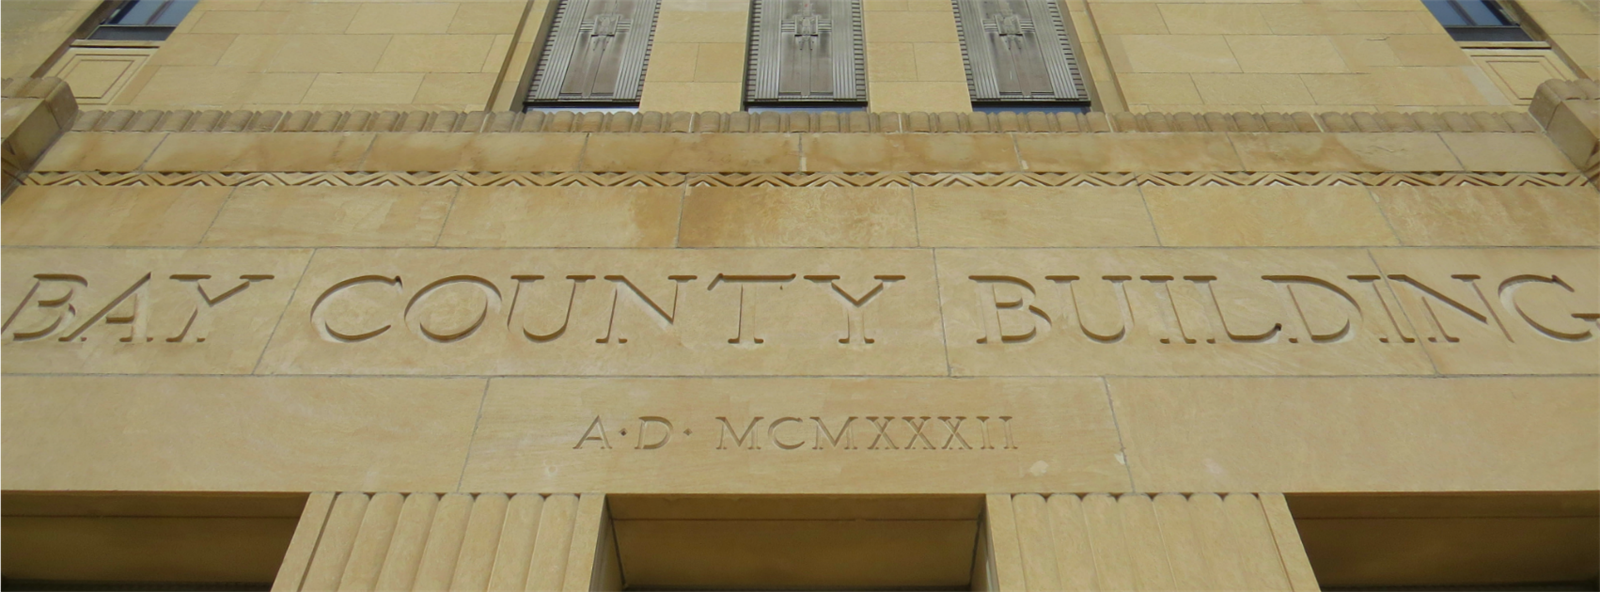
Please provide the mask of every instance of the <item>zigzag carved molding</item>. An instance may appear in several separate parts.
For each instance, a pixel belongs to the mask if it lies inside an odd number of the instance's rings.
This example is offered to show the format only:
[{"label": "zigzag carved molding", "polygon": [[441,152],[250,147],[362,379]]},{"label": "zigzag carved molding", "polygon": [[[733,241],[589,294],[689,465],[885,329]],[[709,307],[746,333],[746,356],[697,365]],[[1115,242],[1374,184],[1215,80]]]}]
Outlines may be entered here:
[{"label": "zigzag carved molding", "polygon": [[364,186],[427,187],[431,186],[632,187],[710,186],[723,187],[1007,187],[1238,186],[1582,186],[1588,181],[1579,173],[1383,172],[1379,173],[1321,172],[1249,173],[1245,172],[1067,173],[749,173],[598,173],[576,172],[550,173],[510,172],[260,172],[238,173],[198,172],[53,172],[29,174],[24,184],[34,186],[156,187],[161,186]]}]

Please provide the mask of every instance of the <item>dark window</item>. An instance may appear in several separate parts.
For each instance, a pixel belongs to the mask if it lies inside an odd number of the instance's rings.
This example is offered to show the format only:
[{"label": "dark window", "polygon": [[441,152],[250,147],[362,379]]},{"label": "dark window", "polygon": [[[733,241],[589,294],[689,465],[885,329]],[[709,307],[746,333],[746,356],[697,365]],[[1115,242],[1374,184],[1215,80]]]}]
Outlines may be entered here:
[{"label": "dark window", "polygon": [[89,39],[127,41],[160,41],[166,39],[196,4],[198,0],[127,0],[112,10],[111,14],[90,34]]},{"label": "dark window", "polygon": [[1424,0],[1425,5],[1456,41],[1528,41],[1532,40],[1518,24],[1509,18],[1501,7],[1494,0]]},{"label": "dark window", "polygon": [[752,110],[759,110],[762,106],[796,108],[806,104],[825,109],[849,108],[851,103],[862,103],[866,100],[860,0],[756,0],[753,7],[747,97]]},{"label": "dark window", "polygon": [[660,0],[563,0],[557,10],[547,44],[542,53],[527,98],[530,107],[554,104],[573,104],[599,107],[638,104],[643,79]]},{"label": "dark window", "polygon": [[965,59],[968,69],[969,90],[974,104],[1018,102],[1085,103],[1089,101],[1060,8],[1055,0],[953,0]]}]

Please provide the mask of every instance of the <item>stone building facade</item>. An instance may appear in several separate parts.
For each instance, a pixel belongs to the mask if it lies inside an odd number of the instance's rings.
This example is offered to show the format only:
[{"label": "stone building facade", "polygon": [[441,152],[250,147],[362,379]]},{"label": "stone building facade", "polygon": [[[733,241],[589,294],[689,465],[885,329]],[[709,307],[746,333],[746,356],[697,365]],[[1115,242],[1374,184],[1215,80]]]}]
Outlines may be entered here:
[{"label": "stone building facade", "polygon": [[185,1],[5,0],[3,268],[3,567],[6,589],[657,590],[663,589],[1304,590],[1399,586],[1592,589],[1600,582],[1600,287],[1600,6],[1592,0],[775,0]]}]

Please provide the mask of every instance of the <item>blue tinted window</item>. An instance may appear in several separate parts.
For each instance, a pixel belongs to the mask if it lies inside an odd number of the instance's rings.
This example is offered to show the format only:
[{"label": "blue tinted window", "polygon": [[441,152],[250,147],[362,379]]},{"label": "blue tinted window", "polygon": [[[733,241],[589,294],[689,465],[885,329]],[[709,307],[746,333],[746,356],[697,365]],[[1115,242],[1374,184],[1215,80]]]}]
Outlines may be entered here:
[{"label": "blue tinted window", "polygon": [[198,1],[196,0],[134,0],[125,4],[114,12],[104,24],[126,26],[177,26]]},{"label": "blue tinted window", "polygon": [[1424,4],[1444,26],[1515,26],[1490,0],[1424,0]]}]

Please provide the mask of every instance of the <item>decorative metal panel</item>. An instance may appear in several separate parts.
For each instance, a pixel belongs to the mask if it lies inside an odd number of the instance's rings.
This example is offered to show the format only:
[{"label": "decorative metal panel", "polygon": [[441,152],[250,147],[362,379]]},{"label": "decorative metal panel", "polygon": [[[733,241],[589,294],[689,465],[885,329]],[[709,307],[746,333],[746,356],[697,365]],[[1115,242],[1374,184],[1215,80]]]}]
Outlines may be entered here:
[{"label": "decorative metal panel", "polygon": [[969,75],[969,87],[974,101],[1084,101],[1087,97],[1057,0],[953,0]]},{"label": "decorative metal panel", "polygon": [[752,102],[852,102],[865,100],[865,71],[860,0],[756,0],[753,10],[752,37],[748,83],[748,100]]},{"label": "decorative metal panel", "polygon": [[549,38],[529,91],[528,102],[577,102],[636,103],[639,97],[660,0],[563,0],[557,11]]}]

